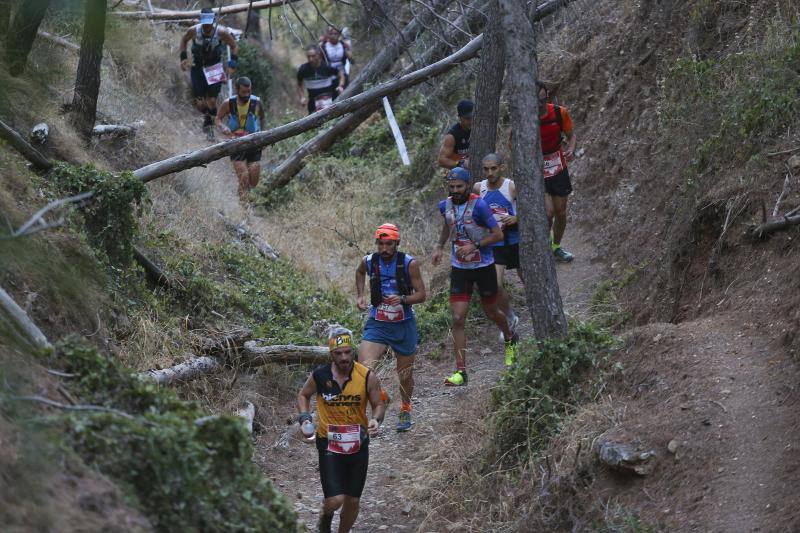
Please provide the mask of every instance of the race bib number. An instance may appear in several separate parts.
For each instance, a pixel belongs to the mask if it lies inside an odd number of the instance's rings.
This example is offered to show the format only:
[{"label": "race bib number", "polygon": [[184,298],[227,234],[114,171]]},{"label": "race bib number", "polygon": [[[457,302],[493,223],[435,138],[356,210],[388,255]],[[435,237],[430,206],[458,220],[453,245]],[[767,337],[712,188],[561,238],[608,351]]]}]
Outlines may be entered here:
[{"label": "race bib number", "polygon": [[321,95],[315,98],[315,110],[318,111],[325,109],[333,105],[333,98],[329,95]]},{"label": "race bib number", "polygon": [[388,322],[402,322],[405,318],[403,305],[399,303],[394,305],[386,303],[385,300],[376,309],[376,314],[375,318],[377,321]]},{"label": "race bib number", "polygon": [[494,218],[502,228],[502,219],[509,215],[509,212],[507,208],[500,206],[490,205]]},{"label": "race bib number", "polygon": [[347,455],[357,453],[360,449],[360,436],[361,428],[358,424],[352,425],[335,425],[329,424],[327,433],[328,445],[327,450],[333,453]]},{"label": "race bib number", "polygon": [[203,70],[208,85],[213,85],[225,81],[226,77],[222,63],[218,63],[208,67],[204,67]]},{"label": "race bib number", "polygon": [[565,169],[562,158],[561,153],[562,152],[558,151],[551,154],[544,155],[544,166],[543,171],[545,179],[553,177],[562,172]]},{"label": "race bib number", "polygon": [[[464,263],[481,263],[481,258],[480,249],[476,249],[476,250],[463,258],[456,254],[456,258],[459,262]],[[454,244],[454,252],[457,252],[459,248],[468,244],[471,244],[472,241],[466,240],[457,239]]]}]

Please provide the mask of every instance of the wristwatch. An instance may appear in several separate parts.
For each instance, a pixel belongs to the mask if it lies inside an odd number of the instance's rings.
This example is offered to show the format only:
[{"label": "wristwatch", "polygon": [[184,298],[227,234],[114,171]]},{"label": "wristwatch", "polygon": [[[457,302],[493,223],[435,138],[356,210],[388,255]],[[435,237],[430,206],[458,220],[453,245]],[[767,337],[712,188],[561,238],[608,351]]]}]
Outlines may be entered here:
[{"label": "wristwatch", "polygon": [[401,295],[400,300],[402,305],[406,305],[406,295]]},{"label": "wristwatch", "polygon": [[472,241],[474,246],[478,249],[480,248],[480,240],[476,241]]}]

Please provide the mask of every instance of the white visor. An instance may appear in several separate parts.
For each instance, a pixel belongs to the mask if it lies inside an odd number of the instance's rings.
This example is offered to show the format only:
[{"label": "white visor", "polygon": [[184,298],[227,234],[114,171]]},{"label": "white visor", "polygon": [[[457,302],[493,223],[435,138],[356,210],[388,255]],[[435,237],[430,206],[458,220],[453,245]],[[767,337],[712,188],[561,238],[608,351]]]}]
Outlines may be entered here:
[{"label": "white visor", "polygon": [[206,25],[211,24],[213,24],[215,19],[215,14],[213,13],[201,13],[200,18],[200,24]]}]

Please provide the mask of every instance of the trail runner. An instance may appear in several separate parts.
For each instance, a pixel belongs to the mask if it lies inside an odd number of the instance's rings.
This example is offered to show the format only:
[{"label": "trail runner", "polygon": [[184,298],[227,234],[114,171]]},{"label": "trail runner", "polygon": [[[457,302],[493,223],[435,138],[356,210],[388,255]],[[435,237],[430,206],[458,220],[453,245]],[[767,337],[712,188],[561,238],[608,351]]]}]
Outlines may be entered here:
[{"label": "trail runner", "polygon": [[232,34],[225,28],[218,25],[215,21],[215,12],[209,8],[203,8],[201,12],[199,24],[191,27],[182,38],[179,46],[181,67],[184,71],[190,68],[187,50],[188,43],[192,41],[192,63],[190,71],[192,90],[197,109],[203,114],[203,130],[208,135],[209,139],[213,139],[213,125],[217,112],[217,99],[223,83],[227,78],[222,58],[222,52],[226,44],[231,47],[231,59],[227,62],[228,76],[233,76],[238,63],[238,45]]},{"label": "trail runner", "polygon": [[352,51],[348,42],[342,38],[342,34],[340,30],[333,26],[328,26],[326,34],[321,37],[319,43],[319,47],[323,55],[324,62],[329,65],[344,73],[344,80],[343,87],[346,87],[349,82],[349,63],[352,63]]},{"label": "trail runner", "polygon": [[[357,267],[355,277],[357,304],[360,310],[370,309],[359,349],[359,362],[372,369],[377,359],[391,347],[396,356],[396,368],[400,384],[401,403],[396,430],[400,432],[410,430],[412,425],[411,416],[412,407],[411,400],[414,386],[413,369],[418,341],[417,326],[412,306],[425,302],[426,292],[419,265],[412,256],[399,251],[400,234],[396,225],[386,222],[375,231],[376,246],[378,251],[363,258]],[[367,277],[369,276],[370,298],[366,298],[364,290]],[[384,401],[389,397],[384,394]]]},{"label": "trail runner", "polygon": [[465,357],[466,345],[465,325],[474,284],[477,284],[482,306],[487,317],[500,327],[505,343],[505,358],[508,365],[512,364],[516,357],[516,339],[511,330],[506,316],[497,304],[497,279],[491,244],[503,241],[503,234],[487,203],[477,195],[470,193],[470,175],[466,169],[458,167],[451,170],[447,175],[450,197],[439,203],[439,209],[444,220],[437,247],[431,260],[435,266],[441,261],[445,244],[449,243],[451,251],[450,304],[453,322],[452,331],[456,368],[455,372],[444,380],[447,386],[462,386],[467,384],[467,377]]},{"label": "trail runner", "polygon": [[[239,77],[236,81],[236,95],[223,103],[220,107],[217,122],[220,129],[226,137],[233,139],[261,131],[265,119],[263,106],[260,99],[252,93],[252,81],[246,77]],[[241,201],[245,201],[250,190],[258,184],[261,172],[261,148],[235,154],[230,157],[238,180],[238,193]]]},{"label": "trail runner", "polygon": [[301,105],[306,105],[309,114],[330,106],[338,95],[342,92],[344,84],[344,71],[335,68],[322,62],[322,53],[317,45],[311,45],[306,48],[306,56],[309,61],[299,67],[297,73],[297,94]]},{"label": "trail runner", "polygon": [[[318,422],[315,439],[319,457],[319,469],[324,498],[317,531],[324,533],[330,533],[334,513],[341,508],[338,533],[348,533],[358,517],[360,499],[366,479],[368,464],[368,447],[370,438],[378,435],[384,415],[385,407],[380,395],[381,387],[377,375],[365,366],[355,361],[355,349],[351,331],[342,328],[332,330],[329,340],[331,362],[315,369],[309,377],[298,394],[299,421],[301,425],[311,420],[311,397],[316,395]],[[367,419],[367,402],[372,408],[372,418]]]},{"label": "trail runner", "polygon": [[473,193],[478,194],[489,206],[495,219],[502,230],[504,237],[503,241],[493,244],[492,248],[497,276],[498,294],[498,305],[508,318],[512,334],[516,333],[519,318],[511,308],[509,296],[504,287],[504,277],[506,270],[519,269],[519,236],[517,216],[517,194],[514,182],[504,176],[506,166],[501,156],[492,152],[482,159],[482,167],[484,179],[473,186]]},{"label": "trail runner", "polygon": [[451,127],[445,136],[439,152],[437,161],[440,166],[445,169],[445,174],[451,169],[458,167],[463,167],[469,169],[468,150],[474,111],[474,103],[469,100],[462,100],[457,104],[458,122]]}]

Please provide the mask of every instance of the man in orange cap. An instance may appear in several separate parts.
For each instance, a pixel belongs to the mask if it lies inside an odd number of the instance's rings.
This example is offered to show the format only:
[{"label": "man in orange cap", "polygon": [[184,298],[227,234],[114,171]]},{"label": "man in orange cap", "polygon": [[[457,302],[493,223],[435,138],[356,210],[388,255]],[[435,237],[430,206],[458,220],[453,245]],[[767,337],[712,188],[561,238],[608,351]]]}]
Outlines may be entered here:
[{"label": "man in orange cap", "polygon": [[[391,347],[397,356],[396,366],[400,384],[401,406],[396,431],[408,431],[411,427],[411,398],[414,384],[413,369],[418,341],[417,328],[412,305],[424,302],[427,297],[419,266],[412,256],[399,251],[400,234],[396,225],[386,222],[374,232],[378,251],[364,257],[356,270],[356,288],[357,304],[360,310],[370,310],[359,347],[359,362],[372,369],[376,360]],[[370,299],[365,296],[365,281],[368,274],[370,282]]]}]

